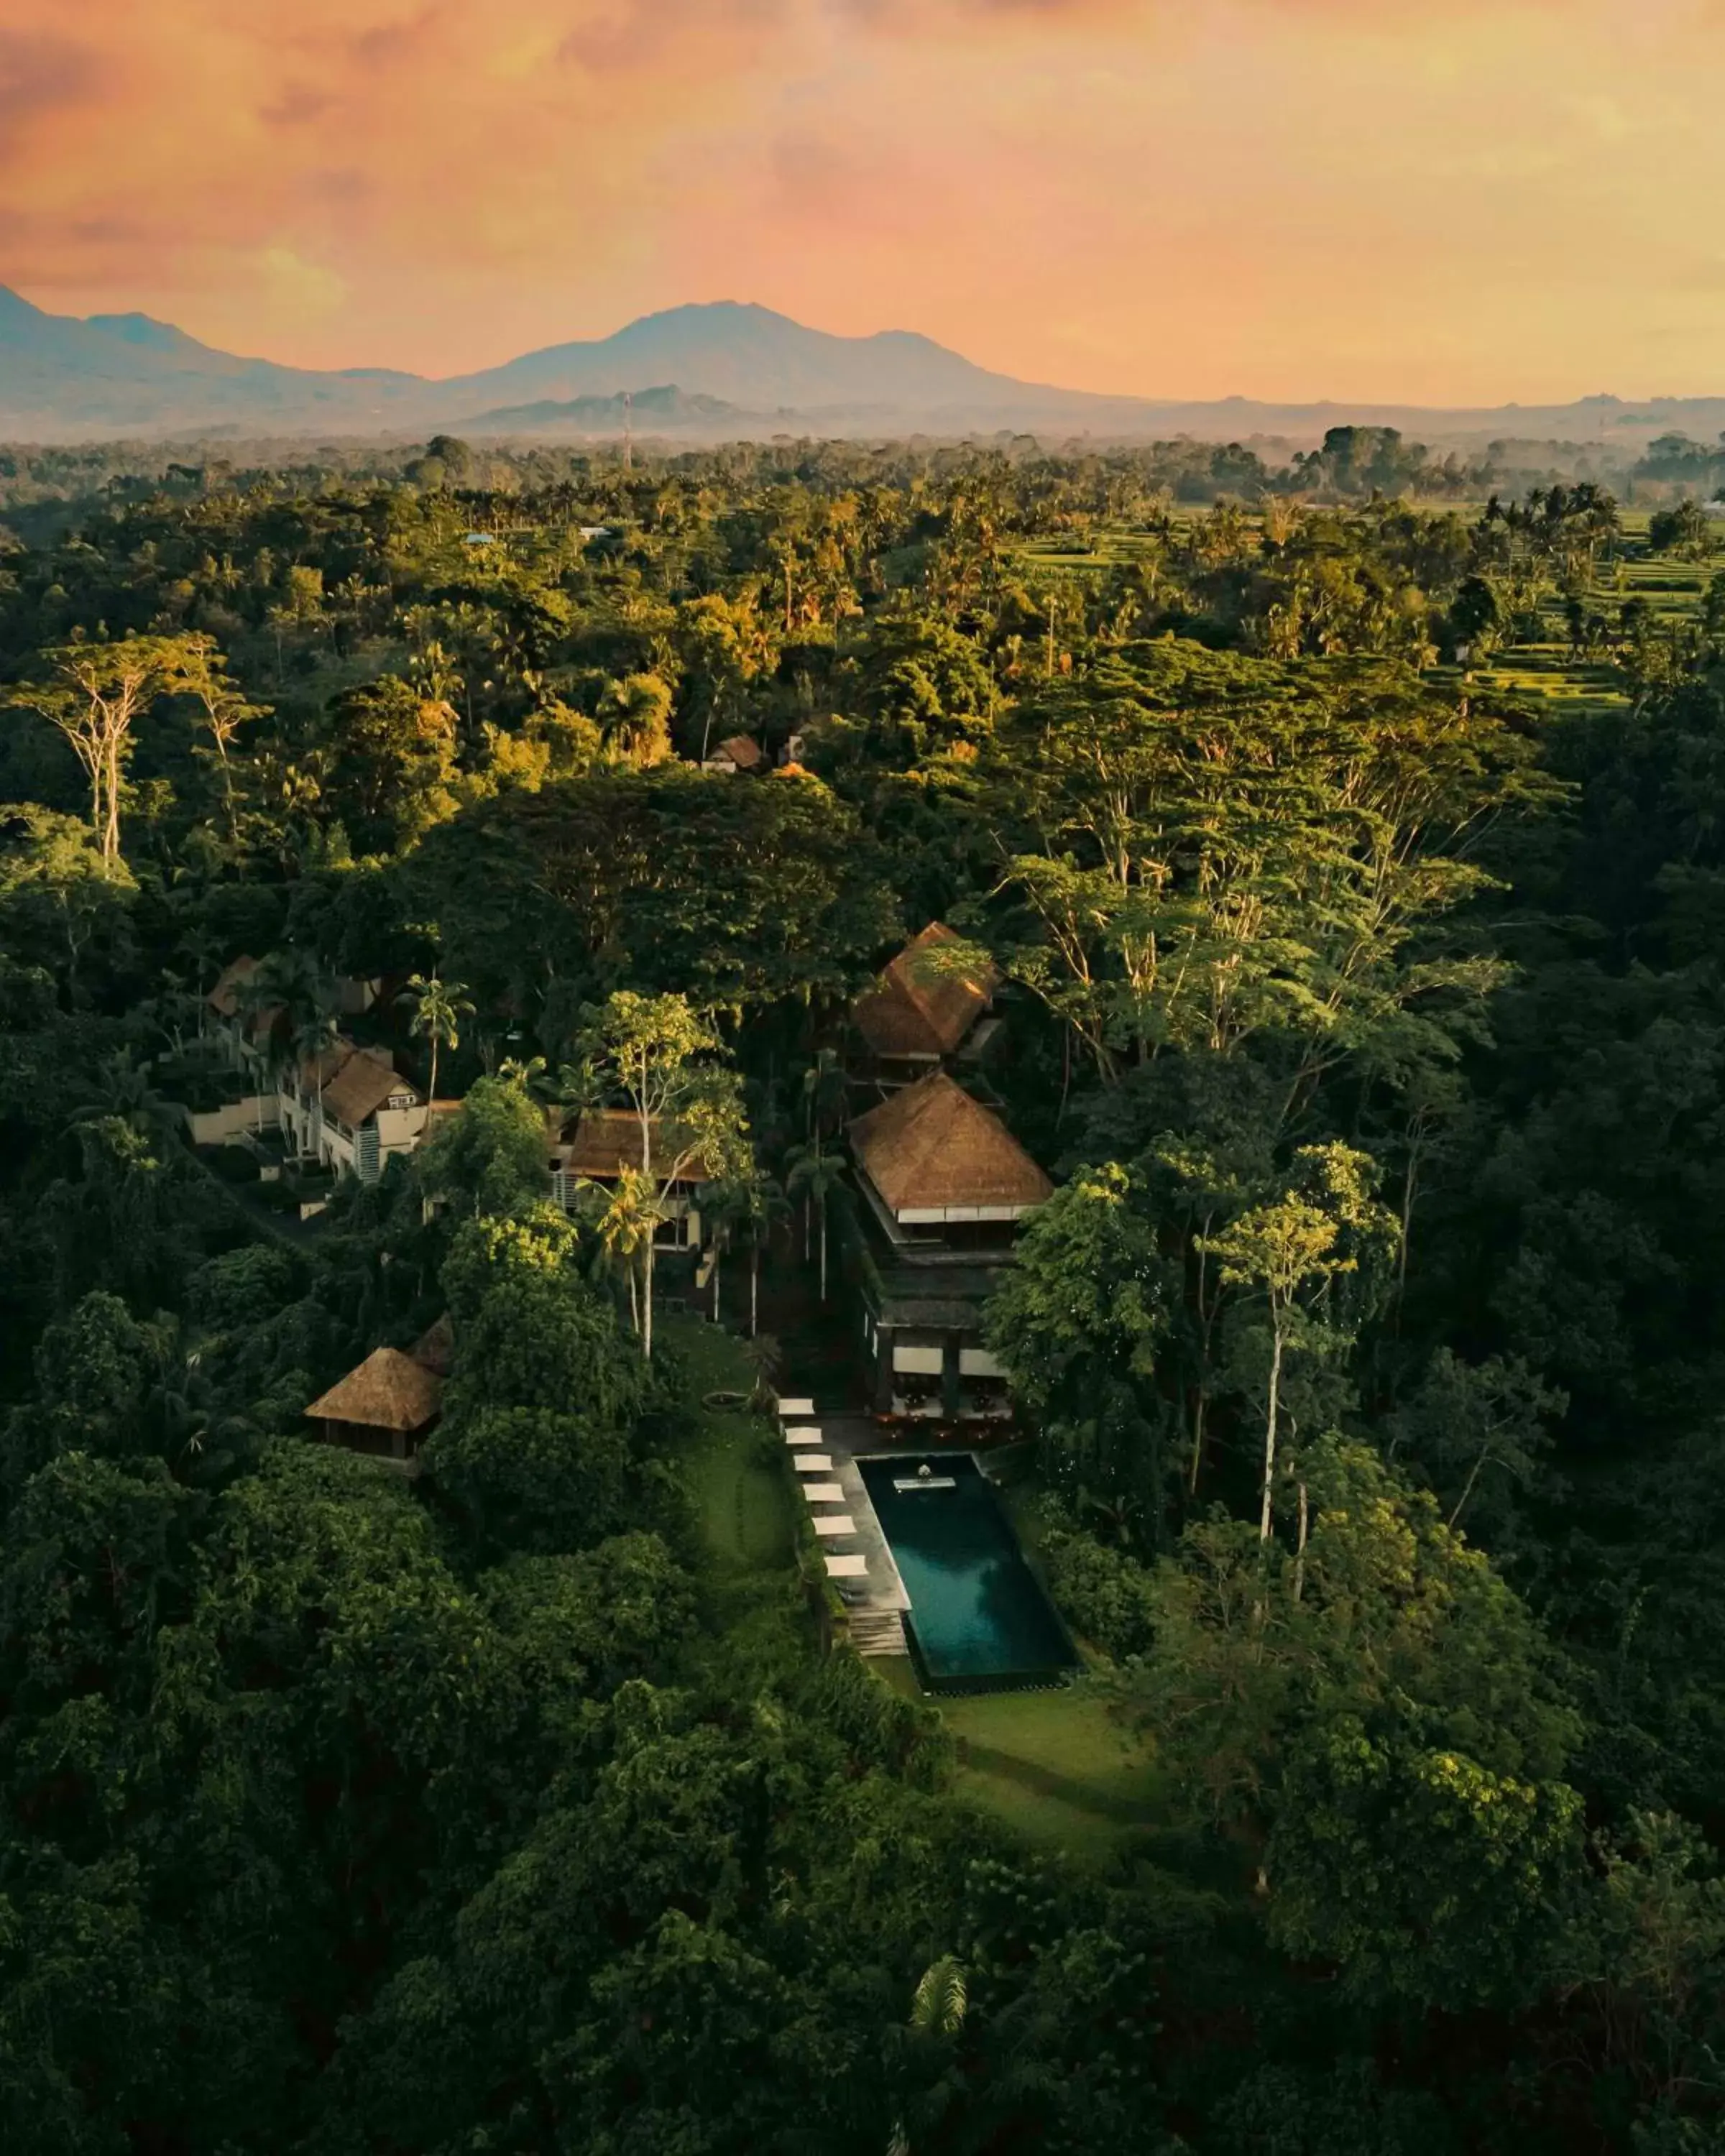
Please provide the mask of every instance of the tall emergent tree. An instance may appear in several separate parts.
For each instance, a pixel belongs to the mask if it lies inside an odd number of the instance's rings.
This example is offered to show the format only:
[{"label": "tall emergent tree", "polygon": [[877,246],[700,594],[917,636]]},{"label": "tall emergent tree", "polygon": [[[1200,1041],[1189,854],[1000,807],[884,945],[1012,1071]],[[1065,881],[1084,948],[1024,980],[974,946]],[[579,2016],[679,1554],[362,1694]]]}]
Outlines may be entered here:
[{"label": "tall emergent tree", "polygon": [[[648,996],[619,990],[596,1013],[584,1043],[595,1074],[607,1090],[622,1097],[639,1122],[639,1176],[646,1195],[661,1217],[671,1217],[675,1187],[694,1178],[711,1181],[742,1178],[752,1166],[745,1112],[737,1075],[720,1058],[720,1041],[711,1028],[680,995]],[[638,1321],[644,1358],[652,1358],[655,1241],[649,1234],[641,1255],[642,1283]]]},{"label": "tall emergent tree", "polygon": [[13,700],[46,718],[64,737],[85,773],[90,788],[91,821],[108,874],[121,859],[121,796],[136,723],[160,696],[189,688],[205,670],[205,655],[182,639],[132,635],[112,643],[77,643],[51,648],[42,654],[47,678],[12,690]]},{"label": "tall emergent tree", "polygon": [[1219,1261],[1224,1283],[1263,1296],[1270,1330],[1259,1540],[1270,1541],[1285,1360],[1290,1348],[1308,1340],[1317,1345],[1340,1328],[1325,1325],[1323,1306],[1339,1276],[1358,1273],[1364,1261],[1394,1249],[1396,1220],[1373,1196],[1373,1166],[1368,1157],[1338,1143],[1301,1148],[1297,1157],[1301,1178],[1280,1198],[1248,1210],[1202,1246]]},{"label": "tall emergent tree", "polygon": [[415,1036],[429,1040],[429,1098],[436,1098],[438,1056],[440,1045],[459,1047],[460,1022],[475,1013],[475,1005],[466,996],[465,982],[444,981],[434,971],[429,975],[411,975],[398,1000],[412,1007],[409,1030]]}]

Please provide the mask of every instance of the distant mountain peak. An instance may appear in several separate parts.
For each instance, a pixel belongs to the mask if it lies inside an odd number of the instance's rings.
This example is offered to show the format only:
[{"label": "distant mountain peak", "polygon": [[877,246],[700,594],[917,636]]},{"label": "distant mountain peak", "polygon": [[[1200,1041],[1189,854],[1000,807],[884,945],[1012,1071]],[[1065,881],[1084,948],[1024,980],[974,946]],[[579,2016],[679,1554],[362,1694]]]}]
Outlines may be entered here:
[{"label": "distant mountain peak", "polygon": [[1043,438],[1246,439],[1253,431],[1313,440],[1332,423],[1394,424],[1428,441],[1488,439],[1508,429],[1624,441],[1637,429],[1681,427],[1710,441],[1725,428],[1725,399],[1620,399],[1604,393],[1577,404],[1445,411],[1356,402],[1276,405],[1237,398],[1182,403],[1099,396],[1024,382],[987,370],[922,333],[901,328],[847,336],[813,329],[756,300],[692,301],[639,317],[607,337],[552,345],[496,367],[440,382],[376,367],[317,372],[227,354],[141,311],[80,318],[47,311],[0,285],[0,439],[59,442],[140,434],[178,439],[351,435],[419,438],[455,430],[619,434],[625,395],[640,432],[660,427],[715,439],[790,429],[823,435],[1034,434]]},{"label": "distant mountain peak", "polygon": [[199,352],[212,350],[177,327],[141,312],[97,315],[85,318],[86,326],[132,346],[167,352]]}]

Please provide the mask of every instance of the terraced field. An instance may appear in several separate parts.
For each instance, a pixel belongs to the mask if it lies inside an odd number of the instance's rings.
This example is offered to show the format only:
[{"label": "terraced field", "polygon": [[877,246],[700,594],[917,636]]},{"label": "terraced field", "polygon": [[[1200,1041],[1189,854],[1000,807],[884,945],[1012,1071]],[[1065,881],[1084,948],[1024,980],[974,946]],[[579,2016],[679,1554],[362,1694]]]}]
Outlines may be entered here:
[{"label": "terraced field", "polygon": [[[1548,594],[1542,605],[1548,630],[1544,640],[1501,648],[1476,677],[1484,684],[1546,698],[1569,711],[1626,706],[1630,694],[1625,675],[1606,653],[1579,657],[1570,649],[1562,595]],[[1656,633],[1699,619],[1708,585],[1725,561],[1719,553],[1705,562],[1678,561],[1648,552],[1646,514],[1627,513],[1623,516],[1623,536],[1617,559],[1603,563],[1585,598],[1589,613],[1600,615],[1615,628],[1624,603],[1637,598],[1645,601]]]},{"label": "terraced field", "polygon": [[[1482,685],[1546,699],[1567,713],[1626,706],[1630,692],[1625,675],[1606,649],[1580,655],[1571,649],[1563,594],[1553,591],[1542,602],[1544,633],[1536,640],[1499,647],[1473,678]],[[1615,633],[1624,603],[1638,598],[1645,602],[1656,634],[1700,617],[1708,583],[1725,565],[1725,525],[1717,526],[1721,551],[1700,562],[1653,555],[1648,546],[1648,512],[1624,512],[1616,557],[1603,562],[1586,598],[1587,612],[1601,617]],[[1147,535],[1127,531],[1100,531],[1086,542],[1051,539],[1030,542],[1015,551],[1015,560],[1034,584],[1079,583],[1142,557],[1155,545]],[[1483,504],[1422,504],[1431,510],[1453,511],[1471,521],[1481,514]],[[1208,514],[1203,511],[1175,511],[1175,525],[1189,525]]]}]

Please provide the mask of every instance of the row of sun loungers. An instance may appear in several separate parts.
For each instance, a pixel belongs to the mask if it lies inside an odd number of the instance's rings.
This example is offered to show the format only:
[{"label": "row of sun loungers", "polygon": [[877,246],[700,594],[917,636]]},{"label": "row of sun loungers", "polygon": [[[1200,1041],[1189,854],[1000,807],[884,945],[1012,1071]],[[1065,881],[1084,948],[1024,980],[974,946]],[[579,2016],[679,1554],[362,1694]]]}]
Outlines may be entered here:
[{"label": "row of sun loungers", "polygon": [[[854,1539],[857,1532],[854,1517],[844,1509],[843,1486],[834,1479],[833,1458],[820,1449],[822,1435],[819,1426],[807,1419],[815,1413],[812,1399],[780,1399],[778,1414],[786,1442],[806,1501],[811,1507],[811,1525],[824,1544]],[[861,1582],[867,1579],[867,1559],[861,1553],[829,1549],[824,1553],[827,1575],[836,1581]],[[814,1511],[817,1506],[838,1507],[833,1511]]]}]

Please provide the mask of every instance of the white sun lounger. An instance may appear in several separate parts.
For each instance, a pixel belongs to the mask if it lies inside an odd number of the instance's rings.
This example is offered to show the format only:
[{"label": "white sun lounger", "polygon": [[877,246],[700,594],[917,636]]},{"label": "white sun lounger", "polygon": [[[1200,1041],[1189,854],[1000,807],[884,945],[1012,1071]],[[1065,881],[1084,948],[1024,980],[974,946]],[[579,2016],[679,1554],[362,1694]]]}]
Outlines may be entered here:
[{"label": "white sun lounger", "polygon": [[854,1519],[847,1514],[840,1513],[834,1515],[817,1515],[813,1517],[812,1524],[817,1535],[827,1538],[839,1538],[854,1535],[856,1532]]},{"label": "white sun lounger", "polygon": [[822,1432],[819,1427],[809,1426],[788,1427],[784,1432],[784,1439],[787,1445],[793,1448],[800,1446],[819,1446],[822,1441]]},{"label": "white sun lounger", "polygon": [[829,1455],[805,1451],[794,1455],[792,1464],[796,1472],[801,1475],[819,1475],[829,1477],[833,1471],[833,1460]]},{"label": "white sun lounger", "polygon": [[838,1481],[803,1483],[801,1486],[804,1499],[811,1504],[822,1503],[842,1504],[845,1500],[842,1486]]},{"label": "white sun lounger", "polygon": [[778,1413],[781,1419],[788,1419],[811,1417],[814,1412],[814,1405],[812,1399],[781,1399],[778,1404]]},{"label": "white sun lounger", "polygon": [[828,1575],[834,1578],[863,1578],[867,1575],[867,1559],[860,1553],[828,1554],[824,1559]]}]

